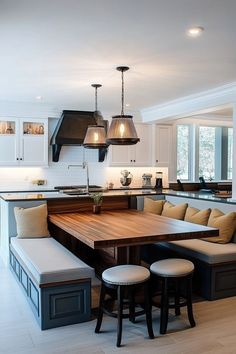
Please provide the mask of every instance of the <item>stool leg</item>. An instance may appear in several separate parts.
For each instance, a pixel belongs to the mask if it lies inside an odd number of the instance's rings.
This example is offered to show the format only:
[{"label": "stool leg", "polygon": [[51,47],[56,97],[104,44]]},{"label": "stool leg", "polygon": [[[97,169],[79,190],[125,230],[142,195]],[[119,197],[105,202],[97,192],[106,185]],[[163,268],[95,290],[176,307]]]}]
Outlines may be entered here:
[{"label": "stool leg", "polygon": [[120,347],[122,334],[122,328],[123,310],[123,288],[122,286],[118,286],[117,291],[118,309],[118,314],[117,319],[118,317],[117,330],[117,342],[116,346],[119,347]]},{"label": "stool leg", "polygon": [[129,320],[133,323],[135,323],[135,301],[134,292],[134,288],[131,287],[129,295]]},{"label": "stool leg", "polygon": [[175,282],[175,315],[178,316],[181,314],[180,309],[180,288],[179,279],[176,279]]},{"label": "stool leg", "polygon": [[162,288],[161,303],[161,307],[160,326],[160,334],[166,334],[167,329],[168,317],[169,304],[168,289],[168,282],[167,278],[164,278],[162,284]]},{"label": "stool leg", "polygon": [[95,333],[99,333],[101,327],[103,316],[103,310],[105,297],[106,291],[105,285],[102,282],[101,288],[99,304],[98,314],[97,318],[97,322],[95,330]]},{"label": "stool leg", "polygon": [[192,305],[192,277],[189,277],[187,280],[186,298],[187,302],[187,307],[188,317],[191,327],[195,327],[196,325],[193,314]]},{"label": "stool leg", "polygon": [[151,298],[151,294],[149,286],[149,283],[146,283],[144,286],[145,305],[145,310],[147,327],[149,336],[150,339],[154,339],[154,336],[152,324],[152,309]]}]

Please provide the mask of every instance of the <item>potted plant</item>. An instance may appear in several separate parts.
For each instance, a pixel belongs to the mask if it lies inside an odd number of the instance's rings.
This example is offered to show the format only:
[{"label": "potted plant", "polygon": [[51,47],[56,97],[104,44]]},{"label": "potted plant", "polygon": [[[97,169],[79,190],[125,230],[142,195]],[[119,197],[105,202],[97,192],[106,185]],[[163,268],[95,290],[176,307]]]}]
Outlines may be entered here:
[{"label": "potted plant", "polygon": [[93,208],[93,213],[98,214],[101,212],[101,207],[103,198],[103,194],[99,192],[95,192],[97,193],[91,193],[90,196],[93,200],[94,203]]}]

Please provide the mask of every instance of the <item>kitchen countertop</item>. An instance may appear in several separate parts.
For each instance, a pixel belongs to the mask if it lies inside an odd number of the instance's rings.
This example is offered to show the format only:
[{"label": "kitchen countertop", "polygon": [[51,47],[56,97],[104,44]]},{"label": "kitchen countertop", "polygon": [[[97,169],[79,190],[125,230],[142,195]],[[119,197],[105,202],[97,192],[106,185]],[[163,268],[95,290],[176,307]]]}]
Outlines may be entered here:
[{"label": "kitchen countertop", "polygon": [[[211,202],[217,202],[231,204],[236,204],[236,199],[228,198],[224,198],[208,193],[176,191],[168,189],[164,189],[161,191],[157,191],[154,189],[126,189],[128,190],[120,189],[116,189],[112,190],[104,191],[103,193],[103,197],[125,196],[131,197],[133,196],[156,195],[166,195],[194,199],[203,200]],[[7,202],[14,201],[36,200],[67,199],[76,199],[86,198],[89,196],[87,194],[83,195],[69,195],[53,190],[44,191],[40,190],[40,191],[15,192],[5,193],[0,193],[0,198]]]},{"label": "kitchen countertop", "polygon": [[[0,194],[0,198],[4,200],[5,201],[13,201],[38,200],[61,199],[81,199],[86,198],[90,195],[86,194],[76,195],[69,195],[53,190],[55,191],[43,192],[36,192],[32,191],[25,193],[26,192],[12,193],[2,193]],[[162,193],[158,193],[154,190],[140,189],[131,189],[129,190],[114,190],[104,191],[103,194],[104,197],[125,196],[132,196],[153,195],[160,194]]]}]

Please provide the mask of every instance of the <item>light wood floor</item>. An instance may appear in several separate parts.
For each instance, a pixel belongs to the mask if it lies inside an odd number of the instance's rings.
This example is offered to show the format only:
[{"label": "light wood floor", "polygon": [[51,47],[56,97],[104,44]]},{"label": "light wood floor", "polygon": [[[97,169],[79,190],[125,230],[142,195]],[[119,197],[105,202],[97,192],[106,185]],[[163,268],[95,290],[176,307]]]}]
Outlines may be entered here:
[{"label": "light wood floor", "polygon": [[145,323],[141,317],[137,324],[132,324],[125,320],[124,325],[122,348],[115,348],[116,334],[116,321],[112,318],[104,317],[103,332],[99,334],[94,334],[95,320],[86,323],[43,331],[40,330],[34,318],[22,292],[9,270],[0,265],[0,354],[6,354],[88,354],[133,353],[138,354],[142,353],[175,354],[216,354],[223,353],[227,354],[236,353],[236,297],[210,302],[204,301],[193,304],[197,327],[189,329],[185,310],[180,318],[170,317],[168,334],[160,337],[159,330],[159,310],[154,310],[153,315],[153,324],[156,337],[153,341],[147,338]]}]

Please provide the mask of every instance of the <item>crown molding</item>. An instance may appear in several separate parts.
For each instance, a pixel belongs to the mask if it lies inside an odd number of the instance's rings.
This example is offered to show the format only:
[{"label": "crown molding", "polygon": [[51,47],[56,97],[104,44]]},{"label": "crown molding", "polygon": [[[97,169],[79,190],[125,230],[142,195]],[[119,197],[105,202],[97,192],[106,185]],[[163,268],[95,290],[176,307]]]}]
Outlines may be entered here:
[{"label": "crown molding", "polygon": [[141,111],[142,118],[143,122],[156,122],[162,120],[177,118],[183,118],[192,115],[201,114],[205,114],[217,109],[232,107],[236,102],[236,81],[210,90],[200,92],[200,93],[187,96],[158,105],[143,109]]}]

